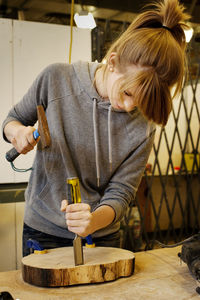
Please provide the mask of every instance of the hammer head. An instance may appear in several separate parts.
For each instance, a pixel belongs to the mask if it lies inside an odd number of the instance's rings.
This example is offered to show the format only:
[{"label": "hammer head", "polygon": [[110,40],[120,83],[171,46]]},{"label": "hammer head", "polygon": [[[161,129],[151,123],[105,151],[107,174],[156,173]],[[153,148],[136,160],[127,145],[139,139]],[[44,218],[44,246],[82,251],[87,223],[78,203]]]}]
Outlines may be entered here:
[{"label": "hammer head", "polygon": [[43,149],[50,146],[51,142],[51,139],[48,125],[44,109],[42,105],[38,105],[37,107],[38,125],[38,130],[40,135],[40,139],[42,148]]}]

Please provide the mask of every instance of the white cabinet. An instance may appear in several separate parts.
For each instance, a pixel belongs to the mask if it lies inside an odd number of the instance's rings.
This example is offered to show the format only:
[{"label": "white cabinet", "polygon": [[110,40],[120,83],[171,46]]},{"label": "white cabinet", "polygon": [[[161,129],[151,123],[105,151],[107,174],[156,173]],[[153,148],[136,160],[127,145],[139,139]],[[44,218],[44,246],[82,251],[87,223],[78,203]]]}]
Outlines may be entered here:
[{"label": "white cabinet", "polygon": [[[0,116],[0,122],[2,123],[12,105],[20,101],[38,74],[48,65],[57,62],[68,62],[70,39],[70,26],[41,23],[4,19],[0,19],[0,81],[1,85],[0,92],[0,101],[1,105]],[[74,26],[73,31],[72,58],[72,62],[80,60],[91,61],[91,30],[75,28]],[[17,173],[12,170],[10,165],[5,159],[5,154],[12,146],[4,142],[1,135],[0,140],[1,145],[0,152],[0,163],[1,167],[0,178],[0,183],[23,182],[27,182],[29,177],[29,173]],[[34,150],[26,155],[22,155],[16,159],[15,164],[17,168],[27,168],[31,167],[34,155]]]},{"label": "white cabinet", "polygon": [[[0,19],[0,78],[0,119],[1,123],[8,113],[8,109],[12,106],[13,96],[13,72],[12,51],[13,47],[12,40],[12,21],[8,19]],[[5,159],[5,153],[10,149],[10,145],[4,142],[1,133],[0,138],[0,164],[1,168],[0,177],[0,183],[3,183],[7,181],[12,182],[14,181],[14,173]]]},{"label": "white cabinet", "polygon": [[16,269],[20,269],[21,268],[22,250],[22,236],[23,226],[24,220],[23,222],[24,214],[24,208],[25,202],[20,202],[16,203],[16,209],[15,220],[16,228],[15,232],[16,246]]},{"label": "white cabinet", "polygon": [[22,249],[22,234],[23,226],[24,206],[24,202],[19,202],[17,203],[1,203],[0,206],[0,264],[0,271],[6,271],[18,269],[21,267]]},{"label": "white cabinet", "polygon": [[8,203],[4,204],[0,204],[0,212],[1,216],[0,221],[0,271],[3,271],[12,270],[16,268],[16,257],[15,236],[15,203]]}]

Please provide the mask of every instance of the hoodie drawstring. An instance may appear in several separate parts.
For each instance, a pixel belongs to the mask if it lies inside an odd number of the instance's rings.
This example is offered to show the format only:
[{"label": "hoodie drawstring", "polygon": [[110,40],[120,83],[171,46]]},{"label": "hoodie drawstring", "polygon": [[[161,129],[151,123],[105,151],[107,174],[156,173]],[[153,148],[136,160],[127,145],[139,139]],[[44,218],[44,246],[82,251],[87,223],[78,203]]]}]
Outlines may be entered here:
[{"label": "hoodie drawstring", "polygon": [[[93,102],[93,124],[94,134],[95,152],[96,167],[97,183],[98,188],[100,184],[100,176],[99,157],[99,143],[97,127],[97,101],[94,97]],[[109,158],[110,172],[112,169],[112,143],[111,124],[111,116],[112,108],[110,104],[108,112],[108,146]]]},{"label": "hoodie drawstring", "polygon": [[96,168],[97,180],[97,184],[98,188],[100,184],[100,176],[99,159],[99,146],[98,141],[97,124],[97,115],[96,111],[97,105],[97,101],[96,99],[92,99],[94,100],[93,105],[93,121],[94,135],[95,151]]},{"label": "hoodie drawstring", "polygon": [[109,159],[110,173],[112,170],[112,141],[111,126],[111,117],[112,107],[110,104],[109,108],[108,117],[108,147],[109,155]]}]

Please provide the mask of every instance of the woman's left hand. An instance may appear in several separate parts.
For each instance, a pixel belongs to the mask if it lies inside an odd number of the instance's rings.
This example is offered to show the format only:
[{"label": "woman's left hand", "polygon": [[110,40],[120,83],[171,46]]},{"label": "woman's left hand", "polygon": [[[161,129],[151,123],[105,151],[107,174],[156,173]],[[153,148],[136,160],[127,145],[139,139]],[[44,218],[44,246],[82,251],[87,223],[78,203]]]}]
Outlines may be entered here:
[{"label": "woman's left hand", "polygon": [[91,212],[90,211],[90,207],[88,204],[84,203],[68,204],[67,200],[63,200],[61,204],[61,211],[65,212],[65,217],[68,230],[82,237],[85,237],[92,233],[93,233],[93,216]]}]

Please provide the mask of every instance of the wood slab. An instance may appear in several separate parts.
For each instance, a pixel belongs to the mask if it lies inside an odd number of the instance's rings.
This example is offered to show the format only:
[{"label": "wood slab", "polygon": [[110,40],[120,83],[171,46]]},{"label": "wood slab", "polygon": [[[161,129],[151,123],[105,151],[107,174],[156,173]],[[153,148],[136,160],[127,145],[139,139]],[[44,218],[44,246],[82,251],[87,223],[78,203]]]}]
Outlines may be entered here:
[{"label": "wood slab", "polygon": [[55,287],[91,283],[97,283],[116,280],[117,278],[131,276],[134,270],[134,260],[135,260],[133,252],[119,248],[103,247],[87,248],[83,246],[84,258],[84,265],[75,266],[74,264],[73,247],[63,247],[49,250],[44,254],[34,254],[34,253],[22,258],[22,275],[25,282],[38,286],[45,287]]}]

